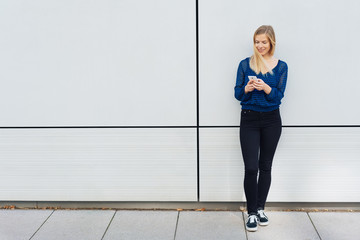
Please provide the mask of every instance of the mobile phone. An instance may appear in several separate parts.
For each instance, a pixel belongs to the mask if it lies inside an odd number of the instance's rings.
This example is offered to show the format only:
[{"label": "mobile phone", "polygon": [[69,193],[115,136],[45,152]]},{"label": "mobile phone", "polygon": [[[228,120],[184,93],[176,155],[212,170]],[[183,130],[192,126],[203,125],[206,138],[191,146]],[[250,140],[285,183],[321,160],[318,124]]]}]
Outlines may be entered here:
[{"label": "mobile phone", "polygon": [[257,80],[257,77],[255,76],[248,76],[249,80]]}]

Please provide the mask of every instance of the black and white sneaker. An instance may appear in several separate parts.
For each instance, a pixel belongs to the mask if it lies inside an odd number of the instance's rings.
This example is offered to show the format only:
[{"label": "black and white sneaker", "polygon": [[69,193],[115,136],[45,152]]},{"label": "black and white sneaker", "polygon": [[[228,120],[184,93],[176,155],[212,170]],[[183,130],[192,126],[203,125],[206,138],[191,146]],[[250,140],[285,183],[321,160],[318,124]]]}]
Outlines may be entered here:
[{"label": "black and white sneaker", "polygon": [[260,226],[265,226],[269,224],[269,221],[267,216],[265,215],[264,210],[259,209],[257,213],[257,216],[259,220],[259,222],[258,222]]},{"label": "black and white sneaker", "polygon": [[246,229],[249,231],[257,231],[257,227],[258,219],[257,215],[252,214],[248,216],[246,224]]}]

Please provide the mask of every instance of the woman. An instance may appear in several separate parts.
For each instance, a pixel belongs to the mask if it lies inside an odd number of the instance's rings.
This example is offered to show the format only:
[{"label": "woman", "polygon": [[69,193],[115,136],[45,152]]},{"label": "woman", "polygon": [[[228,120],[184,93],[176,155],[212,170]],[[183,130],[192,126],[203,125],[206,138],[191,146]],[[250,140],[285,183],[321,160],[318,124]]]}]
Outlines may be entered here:
[{"label": "woman", "polygon": [[284,95],[287,78],[288,67],[286,63],[274,57],[275,45],[275,33],[271,26],[263,25],[258,28],[254,34],[253,38],[254,46],[254,55],[241,61],[238,68],[235,90],[235,98],[241,102],[242,107],[240,129],[240,141],[245,168],[244,186],[247,204],[248,217],[245,228],[249,231],[257,231],[257,225],[263,226],[268,225],[269,221],[264,212],[265,204],[271,181],[271,170],[273,158],[281,134],[282,124],[279,110],[279,106]]}]

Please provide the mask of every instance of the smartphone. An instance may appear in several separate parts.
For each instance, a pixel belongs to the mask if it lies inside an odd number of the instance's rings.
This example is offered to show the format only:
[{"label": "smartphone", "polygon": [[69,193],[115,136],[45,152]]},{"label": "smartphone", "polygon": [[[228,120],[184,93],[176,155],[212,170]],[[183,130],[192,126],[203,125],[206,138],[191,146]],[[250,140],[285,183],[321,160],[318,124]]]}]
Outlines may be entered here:
[{"label": "smartphone", "polygon": [[257,77],[255,76],[248,76],[249,80],[257,80]]}]

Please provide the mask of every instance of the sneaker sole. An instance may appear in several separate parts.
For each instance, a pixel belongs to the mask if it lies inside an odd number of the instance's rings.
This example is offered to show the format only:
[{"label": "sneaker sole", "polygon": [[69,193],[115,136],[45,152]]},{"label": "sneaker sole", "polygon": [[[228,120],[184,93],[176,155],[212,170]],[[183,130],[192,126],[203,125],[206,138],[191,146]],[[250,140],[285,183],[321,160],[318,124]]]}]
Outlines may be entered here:
[{"label": "sneaker sole", "polygon": [[246,230],[252,232],[253,232],[257,231],[257,227],[255,228],[250,228],[246,227]]},{"label": "sneaker sole", "polygon": [[257,223],[261,226],[266,226],[270,223],[269,222],[263,223],[259,222]]}]

